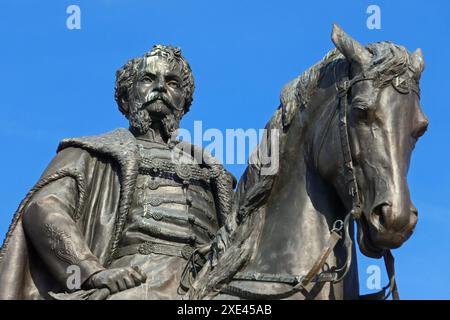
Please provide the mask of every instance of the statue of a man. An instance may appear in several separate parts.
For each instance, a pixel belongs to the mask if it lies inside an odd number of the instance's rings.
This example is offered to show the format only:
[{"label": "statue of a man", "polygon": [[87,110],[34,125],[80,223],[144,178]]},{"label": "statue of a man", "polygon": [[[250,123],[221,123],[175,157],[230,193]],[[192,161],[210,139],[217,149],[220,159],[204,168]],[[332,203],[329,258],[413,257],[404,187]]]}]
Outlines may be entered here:
[{"label": "statue of a man", "polygon": [[117,72],[115,97],[121,112],[129,119],[130,129],[119,129],[97,136],[66,139],[60,143],[57,154],[37,183],[22,202],[14,217],[0,253],[0,299],[42,299],[63,295],[95,299],[178,299],[187,289],[182,280],[204,262],[207,256],[192,253],[208,245],[230,212],[235,180],[211,155],[205,153],[201,148],[173,138],[183,115],[190,109],[194,87],[194,82],[190,67],[178,48],[158,45],[141,57],[131,60]]}]

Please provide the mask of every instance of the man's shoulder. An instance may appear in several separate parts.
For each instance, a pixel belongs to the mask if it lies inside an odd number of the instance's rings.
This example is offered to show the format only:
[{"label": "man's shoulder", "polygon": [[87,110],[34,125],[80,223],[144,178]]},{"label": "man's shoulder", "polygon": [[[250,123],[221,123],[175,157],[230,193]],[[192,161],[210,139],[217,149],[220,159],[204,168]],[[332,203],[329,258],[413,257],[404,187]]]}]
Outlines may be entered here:
[{"label": "man's shoulder", "polygon": [[60,142],[57,150],[58,152],[69,147],[72,147],[86,149],[94,151],[106,152],[115,151],[119,150],[128,151],[128,149],[135,149],[136,145],[135,138],[128,129],[123,128],[119,128],[102,134],[89,136],[84,136],[69,138],[64,139]]},{"label": "man's shoulder", "polygon": [[108,157],[112,157],[118,160],[133,157],[136,153],[137,147],[135,138],[128,129],[120,128],[102,134],[90,136],[85,136],[63,139],[59,144],[57,151],[59,154],[70,148],[74,153],[73,149],[82,149],[78,152],[86,151],[91,154],[107,156]]},{"label": "man's shoulder", "polygon": [[57,153],[43,174],[64,168],[75,168],[82,170],[91,164],[91,161],[100,158],[118,164],[124,173],[127,174],[134,168],[136,161],[136,152],[137,147],[134,137],[128,129],[119,128],[99,135],[75,137],[63,139],[59,144],[57,149]]}]

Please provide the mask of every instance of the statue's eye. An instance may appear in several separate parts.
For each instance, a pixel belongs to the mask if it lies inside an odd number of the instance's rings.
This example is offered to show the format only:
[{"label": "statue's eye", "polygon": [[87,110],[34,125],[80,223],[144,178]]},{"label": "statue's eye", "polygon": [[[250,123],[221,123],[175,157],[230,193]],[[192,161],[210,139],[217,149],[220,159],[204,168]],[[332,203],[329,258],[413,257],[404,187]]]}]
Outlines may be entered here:
[{"label": "statue's eye", "polygon": [[168,80],[168,85],[173,88],[178,88],[179,86],[179,85],[178,81],[174,80],[170,80],[169,82]]},{"label": "statue's eye", "polygon": [[146,83],[150,83],[154,81],[154,77],[153,77],[149,75],[146,75],[142,77],[141,80],[141,81]]}]

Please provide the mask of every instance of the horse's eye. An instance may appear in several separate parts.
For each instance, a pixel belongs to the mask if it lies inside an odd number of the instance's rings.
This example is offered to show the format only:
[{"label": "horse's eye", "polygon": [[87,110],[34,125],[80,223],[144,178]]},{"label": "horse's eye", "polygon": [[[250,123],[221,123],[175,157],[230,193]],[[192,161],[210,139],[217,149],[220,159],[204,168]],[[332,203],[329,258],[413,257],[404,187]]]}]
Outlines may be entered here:
[{"label": "horse's eye", "polygon": [[357,106],[353,106],[352,111],[355,118],[360,121],[364,121],[368,120],[369,116],[369,109],[365,106],[359,105],[355,105]]}]

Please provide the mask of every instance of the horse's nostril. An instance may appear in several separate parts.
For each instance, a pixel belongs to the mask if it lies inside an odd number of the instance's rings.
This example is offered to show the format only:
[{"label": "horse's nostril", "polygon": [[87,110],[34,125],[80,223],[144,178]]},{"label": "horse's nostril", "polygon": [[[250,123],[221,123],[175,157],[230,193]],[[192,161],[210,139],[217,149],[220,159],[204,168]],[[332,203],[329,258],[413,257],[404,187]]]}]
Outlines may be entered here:
[{"label": "horse's nostril", "polygon": [[411,204],[411,208],[410,209],[413,214],[417,216],[418,216],[418,211],[416,207],[412,205]]},{"label": "horse's nostril", "polygon": [[375,207],[372,212],[372,219],[377,220],[379,225],[385,228],[389,228],[392,224],[392,206],[388,204],[384,203]]}]

